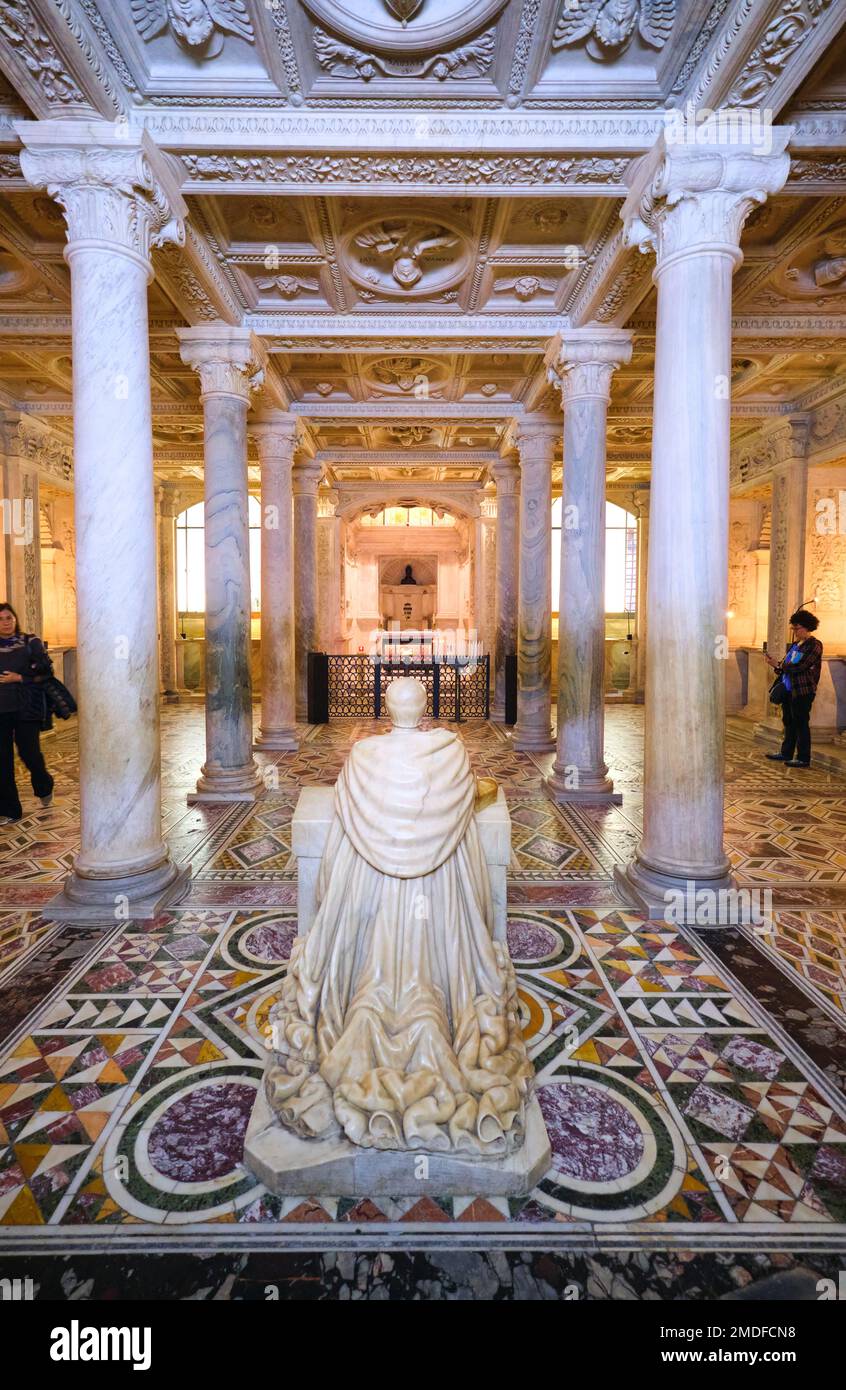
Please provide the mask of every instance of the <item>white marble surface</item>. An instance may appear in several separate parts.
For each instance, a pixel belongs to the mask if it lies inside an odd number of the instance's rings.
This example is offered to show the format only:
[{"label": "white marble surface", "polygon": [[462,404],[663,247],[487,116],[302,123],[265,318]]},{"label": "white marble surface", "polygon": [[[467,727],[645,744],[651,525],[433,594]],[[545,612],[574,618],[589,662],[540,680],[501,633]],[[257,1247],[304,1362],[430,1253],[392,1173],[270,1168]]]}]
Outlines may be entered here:
[{"label": "white marble surface", "polygon": [[715,889],[730,886],[729,864],[723,844],[725,675],[728,554],[732,274],[741,257],[738,240],[748,211],[782,186],[787,176],[786,131],[773,129],[773,154],[763,155],[729,146],[717,151],[658,147],[637,175],[622,213],[630,242],[656,249],[657,313],[648,578],[649,600],[645,712],[644,820],[642,843],[620,886],[646,906],[666,902],[665,893],[689,882]]},{"label": "white marble surface", "polygon": [[[318,908],[317,886],[320,866],[335,815],[335,797],[333,787],[302,787],[292,819],[291,848],[297,860],[297,888],[298,934],[305,935],[314,923]],[[480,843],[487,866],[492,898],[493,939],[504,943],[507,938],[507,872],[511,856],[511,822],[504,790],[499,786],[495,802],[474,813]]]},{"label": "white marble surface", "polygon": [[23,172],[37,188],[46,186],[62,205],[68,225],[66,255],[71,271],[80,797],[80,850],[62,896],[95,918],[117,919],[124,903],[132,903],[134,915],[148,915],[169,894],[185,891],[187,877],[171,862],[161,831],[157,574],[147,296],[151,242],[184,236],[180,218],[185,211],[170,170],[146,138],[139,144],[116,141],[109,122],[21,123]]},{"label": "white marble surface", "polygon": [[520,424],[517,437],[520,459],[521,481],[520,510],[518,672],[518,719],[513,736],[515,747],[532,751],[547,751],[555,747],[551,723],[551,535],[552,469],[555,445],[561,428],[554,422],[527,417]]},{"label": "white marble surface", "polygon": [[206,757],[193,799],[254,800],[262,786],[259,770],[252,753],[252,682],[250,664],[250,593],[247,449],[247,415],[251,389],[259,376],[263,355],[249,330],[220,327],[179,329],[182,358],[199,373],[204,417],[204,440]]},{"label": "white marble surface", "polygon": [[497,489],[495,600],[495,641],[494,650],[495,686],[491,712],[494,719],[503,719],[505,714],[505,658],[518,650],[519,563],[520,547],[520,476],[517,461],[504,459],[493,464],[491,470]]},{"label": "white marble surface", "polygon": [[553,372],[560,386],[564,411],[564,439],[558,645],[557,742],[555,761],[547,785],[557,801],[593,801],[610,798],[614,787],[604,760],[606,423],[612,372],[631,358],[631,333],[595,324],[565,333],[556,348]]},{"label": "white marble surface", "polygon": [[294,654],[293,513],[291,472],[297,435],[296,419],[292,416],[278,411],[273,417],[265,415],[251,426],[250,432],[255,437],[260,461],[262,522],[261,543],[261,670],[261,721],[256,746],[265,749],[295,749],[298,743],[295,727]]},{"label": "white marble surface", "polygon": [[294,529],[295,667],[295,690],[296,718],[303,720],[307,718],[308,655],[315,647],[318,630],[317,502],[317,491],[323,467],[302,456],[296,462],[292,473]]},{"label": "white marble surface", "polygon": [[[526,1106],[532,1074],[520,1032],[514,975],[504,942],[495,941],[490,883],[474,809],[476,785],[461,738],[445,728],[416,728],[426,706],[422,683],[404,677],[390,685],[388,705],[394,726],[390,732],[356,742],[338,778],[317,888],[317,916],[305,935],[297,937],[279,1002],[270,1012],[272,1057],[266,1075],[267,1097],[281,1124],[304,1140],[347,1140],[360,1148],[450,1153],[503,1161],[524,1143]],[[312,791],[304,803],[293,845],[314,851],[322,833],[320,814],[326,810]],[[486,818],[493,851],[500,859],[507,855],[501,807]]]}]

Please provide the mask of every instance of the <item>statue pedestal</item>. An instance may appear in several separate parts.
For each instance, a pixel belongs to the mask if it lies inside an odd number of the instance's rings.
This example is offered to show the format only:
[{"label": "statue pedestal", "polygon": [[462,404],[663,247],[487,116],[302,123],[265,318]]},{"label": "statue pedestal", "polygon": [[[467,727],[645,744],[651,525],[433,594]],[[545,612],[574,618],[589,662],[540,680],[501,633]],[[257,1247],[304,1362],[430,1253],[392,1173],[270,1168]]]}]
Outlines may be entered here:
[{"label": "statue pedestal", "polygon": [[502,1159],[481,1159],[474,1156],[360,1148],[345,1140],[303,1140],[281,1126],[270,1107],[262,1085],[259,1090],[245,1138],[244,1163],[274,1194],[298,1196],[464,1196],[527,1196],[551,1166],[551,1149],[538,1102],[534,1094],[526,1106],[526,1140],[518,1151]]},{"label": "statue pedestal", "polygon": [[[334,787],[305,787],[300,792],[292,823],[291,841],[293,852],[297,859],[298,935],[303,936],[310,930],[317,913],[317,884],[321,861],[334,815]],[[493,905],[493,940],[503,942],[507,940],[507,873],[511,851],[511,822],[504,790],[498,787],[496,801],[474,814],[488,869]]]}]

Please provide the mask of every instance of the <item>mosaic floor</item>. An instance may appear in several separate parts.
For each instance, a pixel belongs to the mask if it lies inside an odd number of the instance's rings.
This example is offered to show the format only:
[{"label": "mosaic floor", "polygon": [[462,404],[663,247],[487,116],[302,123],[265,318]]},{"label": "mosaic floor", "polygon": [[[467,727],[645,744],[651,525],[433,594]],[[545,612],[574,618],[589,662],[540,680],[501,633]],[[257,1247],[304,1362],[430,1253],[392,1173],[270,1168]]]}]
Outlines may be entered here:
[{"label": "mosaic floor", "polygon": [[181,907],[152,922],[89,930],[44,922],[38,912],[66,873],[73,855],[78,814],[74,730],[66,728],[44,745],[58,788],[50,811],[25,798],[25,820],[0,831],[0,1249],[21,1252],[197,1251],[344,1250],[655,1251],[698,1252],[741,1262],[766,1259],[762,1272],[841,1256],[846,1245],[846,782],[831,773],[791,776],[745,739],[729,737],[727,840],[740,883],[773,889],[773,931],[673,929],[621,909],[612,889],[612,869],[632,853],[638,833],[642,711],[610,706],[606,741],[622,807],[558,810],[542,790],[548,760],[514,752],[502,731],[484,723],[461,727],[475,768],[505,786],[514,828],[509,881],[509,946],[518,972],[523,1023],[553,1150],[553,1167],[527,1200],[273,1198],[241,1165],[243,1135],[262,1070],[262,1028],[284,973],[295,929],[296,887],[289,824],[300,786],[334,781],[351,740],[373,731],[365,722],[305,730],[299,752],[263,757],[267,794],[258,805],[185,806],[202,754],[202,709],[167,707],[163,715],[165,821],[174,854],[194,865],[191,895]]}]

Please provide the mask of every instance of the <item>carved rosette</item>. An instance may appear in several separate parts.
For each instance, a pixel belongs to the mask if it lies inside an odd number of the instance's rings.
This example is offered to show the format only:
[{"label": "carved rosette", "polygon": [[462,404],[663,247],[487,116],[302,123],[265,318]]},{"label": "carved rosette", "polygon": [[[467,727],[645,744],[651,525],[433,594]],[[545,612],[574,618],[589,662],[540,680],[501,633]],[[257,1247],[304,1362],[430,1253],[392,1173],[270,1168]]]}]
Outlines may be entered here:
[{"label": "carved rosette", "polygon": [[151,249],[169,242],[184,245],[186,208],[170,165],[145,133],[140,139],[122,138],[109,123],[51,121],[14,123],[25,146],[20,157],[23,174],[33,187],[46,190],[63,208],[68,232],[67,257],[82,246],[99,246],[136,257],[149,267]]},{"label": "carved rosette", "polygon": [[657,258],[656,275],[671,261],[686,255],[712,251],[729,255],[737,266],[742,258],[739,246],[743,225],[752,209],[785,186],[790,163],[786,148],[792,130],[788,127],[771,127],[767,132],[771,149],[767,152],[725,141],[708,144],[668,143],[664,133],[650,154],[643,159],[621,212],[627,244],[643,251],[654,250]]},{"label": "carved rosette", "polygon": [[547,372],[549,381],[559,389],[565,409],[568,403],[578,399],[589,398],[609,401],[612,375],[616,368],[629,362],[632,354],[632,334],[626,330],[601,328],[588,325],[557,337],[547,355]]},{"label": "carved rosette", "polygon": [[203,326],[177,330],[182,361],[196,371],[200,377],[202,401],[215,396],[232,396],[249,404],[251,392],[260,387],[264,379],[266,352],[260,341],[250,330],[219,325],[214,327]]}]

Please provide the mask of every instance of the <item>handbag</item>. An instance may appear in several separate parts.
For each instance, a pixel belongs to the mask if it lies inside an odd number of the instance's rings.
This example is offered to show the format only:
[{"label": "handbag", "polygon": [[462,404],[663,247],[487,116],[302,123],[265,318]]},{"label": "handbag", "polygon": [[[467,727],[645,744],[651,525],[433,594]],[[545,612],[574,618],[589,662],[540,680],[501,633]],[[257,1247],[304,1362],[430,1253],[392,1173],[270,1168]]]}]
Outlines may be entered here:
[{"label": "handbag", "polygon": [[788,697],[788,691],[784,684],[782,676],[780,674],[775,680],[769,690],[769,702],[775,705],[781,705],[785,703]]},{"label": "handbag", "polygon": [[46,706],[49,714],[54,714],[64,721],[77,711],[78,707],[76,701],[67,688],[56,676],[52,675],[42,682],[40,687],[43,692]]}]

